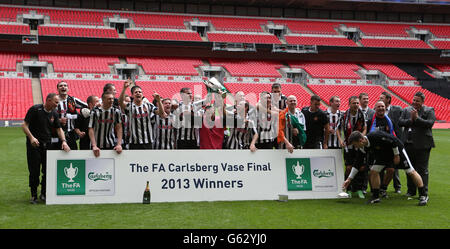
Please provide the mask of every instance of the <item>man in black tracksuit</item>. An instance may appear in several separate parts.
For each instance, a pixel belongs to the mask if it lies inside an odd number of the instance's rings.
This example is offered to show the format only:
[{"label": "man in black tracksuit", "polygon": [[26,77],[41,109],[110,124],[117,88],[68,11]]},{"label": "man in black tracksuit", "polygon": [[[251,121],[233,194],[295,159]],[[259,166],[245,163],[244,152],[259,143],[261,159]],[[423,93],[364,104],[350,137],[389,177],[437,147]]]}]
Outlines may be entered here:
[{"label": "man in black tracksuit", "polygon": [[[380,180],[379,173],[385,166],[392,166],[397,169],[403,169],[413,180],[419,191],[420,196],[418,205],[423,206],[427,204],[428,198],[421,177],[413,168],[407,155],[402,142],[396,137],[381,131],[375,131],[371,132],[365,136],[359,131],[353,131],[349,138],[349,142],[362,151],[371,155],[373,159],[372,166],[370,166],[370,173],[369,178],[372,188],[372,197],[368,203],[376,203],[380,202],[379,194],[380,192]],[[358,168],[353,168],[350,174],[342,187],[347,188],[353,178],[358,172]]]},{"label": "man in black tracksuit", "polygon": [[52,130],[55,130],[62,144],[60,148],[67,152],[71,150],[70,149],[66,141],[65,136],[60,123],[57,112],[55,110],[59,102],[59,97],[54,93],[50,93],[47,97],[45,103],[32,106],[28,110],[22,127],[27,139],[26,143],[28,168],[29,172],[29,185],[31,192],[31,203],[35,205],[38,201],[37,194],[37,190],[39,183],[40,170],[42,171],[41,190],[40,200],[45,201],[46,189],[46,156],[47,150],[51,148]]}]

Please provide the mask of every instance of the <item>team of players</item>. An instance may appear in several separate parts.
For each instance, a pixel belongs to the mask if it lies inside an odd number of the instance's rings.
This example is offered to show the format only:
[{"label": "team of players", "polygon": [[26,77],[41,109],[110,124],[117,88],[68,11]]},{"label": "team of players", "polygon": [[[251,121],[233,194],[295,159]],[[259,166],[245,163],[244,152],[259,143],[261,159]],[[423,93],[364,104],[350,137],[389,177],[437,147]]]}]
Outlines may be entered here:
[{"label": "team of players", "polygon": [[[371,144],[374,136],[394,136],[385,139],[395,141],[396,148],[404,146],[395,136],[401,134],[398,119],[398,107],[390,106],[391,95],[384,91],[374,109],[368,108],[368,95],[364,93],[349,99],[349,110],[340,111],[340,97],[334,96],[330,99],[328,111],[320,110],[321,98],[315,95],[311,97],[310,106],[301,109],[297,108],[297,98],[292,95],[287,97],[281,94],[281,84],[273,83],[271,92],[262,92],[258,103],[252,107],[246,99],[243,92],[232,94],[220,91],[210,92],[205,99],[195,98],[189,88],[180,89],[181,100],[160,97],[158,93],[153,93],[153,102],[145,98],[141,87],[134,85],[131,80],[126,80],[118,99],[114,97],[116,93],[114,85],[106,84],[100,99],[96,96],[90,96],[86,103],[68,94],[68,85],[63,80],[57,84],[59,101],[56,110],[59,123],[53,127],[61,127],[64,132],[61,137],[60,131],[52,133],[47,149],[77,149],[76,139],[80,139],[80,149],[91,149],[97,158],[103,149],[112,149],[119,153],[124,149],[246,149],[254,150],[275,148],[286,149],[291,152],[295,149],[333,149],[344,148],[344,156],[346,168],[346,178],[345,187],[363,197],[362,193],[367,187],[367,174],[369,165],[374,165],[370,171],[370,180],[373,196],[370,203],[379,202],[379,194],[385,197],[387,186],[395,174],[394,166],[398,164],[398,153],[394,153],[390,158],[386,158],[387,153],[367,153],[368,146],[359,144],[361,137],[353,138],[356,131]],[[428,201],[427,190],[418,174],[410,166],[406,172],[413,177],[413,186],[419,186],[420,205],[425,205]],[[386,170],[381,183],[379,173]],[[399,181],[394,181],[395,188],[399,191]],[[131,96],[125,94],[130,87]],[[25,125],[29,125],[31,121],[26,119]],[[36,183],[34,172],[33,176],[34,188]],[[32,191],[32,195],[36,196],[36,190]]]}]

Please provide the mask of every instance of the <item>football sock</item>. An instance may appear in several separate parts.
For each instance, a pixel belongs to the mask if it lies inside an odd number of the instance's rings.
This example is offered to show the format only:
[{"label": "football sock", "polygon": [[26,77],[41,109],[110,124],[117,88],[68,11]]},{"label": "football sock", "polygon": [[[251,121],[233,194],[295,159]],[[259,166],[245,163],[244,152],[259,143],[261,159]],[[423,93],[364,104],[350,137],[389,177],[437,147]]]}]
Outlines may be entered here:
[{"label": "football sock", "polygon": [[379,198],[379,190],[381,189],[372,189],[372,194],[373,198]]},{"label": "football sock", "polygon": [[419,196],[426,196],[425,189],[424,187],[418,187]]}]

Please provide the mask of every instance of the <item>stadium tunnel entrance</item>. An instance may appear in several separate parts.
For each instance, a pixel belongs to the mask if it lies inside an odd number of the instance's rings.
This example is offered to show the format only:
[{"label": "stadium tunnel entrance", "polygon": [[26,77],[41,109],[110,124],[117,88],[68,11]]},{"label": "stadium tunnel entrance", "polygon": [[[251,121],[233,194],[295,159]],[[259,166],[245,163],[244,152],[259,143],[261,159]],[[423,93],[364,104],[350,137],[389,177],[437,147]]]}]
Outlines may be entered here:
[{"label": "stadium tunnel entrance", "polygon": [[40,78],[41,74],[46,74],[47,72],[47,68],[48,64],[47,62],[33,61],[23,61],[23,71],[31,76],[31,78]]}]

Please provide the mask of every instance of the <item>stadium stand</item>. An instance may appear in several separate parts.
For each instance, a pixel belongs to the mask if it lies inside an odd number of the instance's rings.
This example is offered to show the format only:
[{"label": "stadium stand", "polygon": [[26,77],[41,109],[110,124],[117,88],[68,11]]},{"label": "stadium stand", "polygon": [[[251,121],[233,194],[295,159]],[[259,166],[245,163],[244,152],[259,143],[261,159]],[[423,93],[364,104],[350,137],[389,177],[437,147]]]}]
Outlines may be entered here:
[{"label": "stadium stand", "polygon": [[116,30],[112,28],[98,28],[78,27],[74,27],[52,26],[39,26],[38,29],[40,35],[49,36],[59,36],[82,37],[90,37],[113,38],[119,38],[118,34]]},{"label": "stadium stand", "polygon": [[423,24],[419,25],[415,24],[414,27],[418,29],[423,29],[428,30],[434,35],[439,38],[450,38],[450,26],[441,25],[435,24],[437,25],[425,25]]},{"label": "stadium stand", "polygon": [[[398,24],[381,22],[323,21],[302,19],[235,17],[179,14],[164,14],[117,11],[102,11],[32,7],[2,7],[0,9],[0,34],[30,34],[30,27],[20,23],[18,15],[32,11],[49,17],[45,25],[38,25],[39,36],[62,36],[104,38],[119,38],[119,34],[115,29],[108,27],[106,18],[116,16],[131,19],[131,28],[125,28],[126,39],[168,40],[181,41],[207,41],[196,32],[189,30],[188,21],[210,22],[206,35],[209,42],[225,42],[271,44],[280,44],[285,41],[289,44],[349,47],[359,46],[381,48],[431,49],[432,47],[422,40],[411,37],[410,28],[429,30],[433,35],[429,43],[439,49],[450,49],[450,25],[407,23]],[[221,66],[227,71],[225,77],[238,77],[224,84],[233,92],[240,90],[247,94],[270,90],[271,81],[293,82],[282,76],[278,70],[283,67],[302,68],[308,75],[307,83],[316,82],[307,86],[327,102],[331,95],[340,95],[342,103],[341,109],[347,108],[348,96],[363,92],[369,92],[372,104],[385,89],[378,85],[360,85],[363,81],[357,71],[361,68],[380,71],[397,84],[419,84],[420,79],[408,74],[406,70],[389,63],[363,63],[359,65],[354,63],[295,61],[287,61],[205,58],[205,65],[200,58],[139,57],[128,56],[125,63],[142,65],[137,81],[149,95],[154,89],[166,97],[171,97],[185,86],[201,89],[197,91],[203,96],[207,93],[202,83],[197,82],[201,74],[197,67],[204,65]],[[43,73],[41,77],[42,95],[54,90],[58,78],[64,78],[70,82],[71,92],[83,99],[94,93],[100,94],[103,85],[109,82],[114,82],[119,92],[123,82],[112,69],[112,64],[120,63],[119,56],[110,56],[46,54],[37,53],[39,60],[51,63],[54,72],[48,80],[49,72]],[[448,99],[418,86],[389,86],[390,90],[409,103],[413,91],[422,90],[427,96],[427,104],[435,107],[438,119],[449,120]],[[22,61],[31,59],[29,54],[11,53],[0,52],[0,77],[3,82],[14,74],[17,80],[29,82],[29,79],[23,79],[24,74],[21,68],[15,66]],[[285,95],[296,95],[300,106],[309,105],[310,93],[298,84],[284,83],[282,87]],[[362,33],[362,39],[356,42],[346,38],[338,28],[343,24],[347,27],[357,27]],[[271,24],[286,25],[287,33],[279,39],[275,35],[267,33],[264,25]],[[426,73],[434,78],[432,73],[433,69],[443,72],[450,72],[450,65],[438,64],[429,67],[432,71]],[[405,103],[394,96],[393,104],[405,107]],[[85,78],[86,73],[93,80],[69,79],[67,78]],[[2,106],[7,97],[2,87]],[[32,96],[27,100],[32,102]]]},{"label": "stadium stand", "polygon": [[278,78],[282,75],[276,70],[284,66],[280,63],[275,61],[268,61],[246,60],[234,60],[228,59],[230,60],[220,59],[209,59],[210,64],[213,66],[221,66],[225,68],[232,76],[253,77],[273,77]]},{"label": "stadium stand", "polygon": [[176,58],[154,57],[127,57],[127,62],[130,64],[137,64],[143,67],[146,74],[178,75],[198,75],[198,71],[194,68],[202,65],[201,59],[189,58]]},{"label": "stadium stand", "polygon": [[110,72],[108,65],[111,64],[119,63],[118,57],[110,56],[103,56],[81,55],[74,55],[52,54],[39,54],[39,61],[46,61],[53,64],[54,72],[67,72],[90,73],[104,73],[109,74]]},{"label": "stadium stand", "polygon": [[0,53],[0,70],[9,71],[16,71],[16,63],[24,60],[28,60],[30,59],[30,55],[29,54],[19,53]]},{"label": "stadium stand", "polygon": [[425,101],[425,105],[434,107],[435,111],[436,118],[439,120],[443,120],[450,121],[450,100],[439,95],[431,92],[419,86],[390,86],[387,88],[396,94],[409,103],[411,103],[415,93],[418,91],[420,91],[424,93],[426,97]]},{"label": "stadium stand", "polygon": [[316,78],[342,79],[362,79],[355,71],[359,69],[358,65],[351,63],[339,63],[317,62],[296,62],[292,61],[287,63],[293,68],[303,68],[311,77]]},{"label": "stadium stand", "polygon": [[251,18],[241,18],[219,17],[214,17],[199,17],[199,21],[209,21],[217,31],[235,31],[258,32],[263,32],[261,25],[267,23],[267,19]]},{"label": "stadium stand", "polygon": [[285,25],[289,28],[292,33],[311,34],[321,34],[336,35],[338,34],[335,28],[341,23],[337,22],[316,21],[298,20],[282,20],[274,19],[271,20],[274,24]]},{"label": "stadium stand", "polygon": [[[376,101],[378,100],[381,93],[387,90],[382,87],[378,85],[315,85],[311,84],[307,86],[314,92],[314,93],[318,95],[327,103],[329,103],[329,99],[333,96],[339,96],[341,100],[341,104],[340,109],[345,110],[349,108],[348,101],[351,96],[358,96],[362,92],[368,93],[370,106],[372,108]],[[403,108],[408,106],[402,101],[393,95],[391,105],[398,105]]]},{"label": "stadium stand", "polygon": [[[143,90],[145,96],[151,100],[153,99],[152,94],[156,91],[162,98],[176,98],[181,101],[179,93],[181,88],[186,87],[190,87],[193,93],[201,95],[203,98],[206,94],[206,89],[203,83],[199,82],[160,82],[140,81],[136,81],[136,85],[139,85]],[[103,86],[107,83],[112,83],[115,85],[117,93],[121,93],[123,86],[123,80],[80,80],[74,79],[72,80],[65,80],[68,84],[71,95],[76,96],[82,100],[86,100],[91,95],[95,95],[100,96],[103,90]],[[58,79],[41,79],[42,95],[45,96],[49,93],[55,91],[56,85],[60,80]],[[130,92],[126,93],[130,95]]]},{"label": "stadium stand", "polygon": [[226,42],[241,43],[245,43],[276,44],[281,44],[281,42],[275,35],[269,34],[253,34],[231,33],[225,33],[209,32],[207,33],[208,39],[209,41],[214,42]]},{"label": "stadium stand", "polygon": [[363,63],[361,64],[365,69],[374,70],[378,70],[382,72],[384,74],[390,79],[395,80],[416,80],[415,78],[403,71],[397,67],[391,64],[387,64],[367,63]]},{"label": "stadium stand", "polygon": [[186,31],[182,32],[178,31],[170,31],[148,30],[126,29],[128,30],[124,31],[126,32],[126,37],[132,39],[138,39],[161,40],[167,40],[190,41],[202,41],[202,39],[198,33],[196,32]]},{"label": "stadium stand", "polygon": [[318,45],[333,46],[337,46],[356,47],[357,45],[354,41],[350,40],[345,37],[336,37],[316,36],[312,37],[308,36],[301,36],[285,35],[284,37],[286,41],[288,44],[303,45]]},{"label": "stadium stand", "polygon": [[450,41],[448,40],[429,40],[430,43],[434,46],[439,49],[450,49]]},{"label": "stadium stand", "polygon": [[433,67],[442,72],[450,72],[450,64],[434,64]]},{"label": "stadium stand", "polygon": [[426,49],[431,49],[431,47],[423,41],[418,39],[389,39],[385,38],[381,39],[377,38],[368,38],[364,37],[360,40],[359,40],[364,47],[377,47],[398,48],[405,48]]},{"label": "stadium stand", "polygon": [[399,24],[377,23],[371,23],[351,22],[346,22],[342,23],[344,24],[348,27],[356,27],[360,29],[362,31],[365,36],[378,36],[401,37],[407,37],[409,36],[407,32],[406,31],[411,28],[409,27],[412,25],[406,24]]},{"label": "stadium stand", "polygon": [[24,118],[29,107],[33,106],[33,98],[31,84],[31,79],[23,78],[0,78],[0,119],[22,119]]},{"label": "stadium stand", "polygon": [[[104,26],[103,18],[106,16],[112,16],[112,13],[108,14],[104,12],[96,11],[77,10],[67,9],[37,9],[33,8],[38,14],[42,14],[50,17],[51,23],[62,24],[78,24]],[[30,9],[23,12],[28,13]]]},{"label": "stadium stand", "polygon": [[[271,92],[271,88],[272,84],[266,83],[226,83],[224,84],[233,94],[239,91],[244,92],[246,99],[252,105],[256,104],[259,99],[258,94],[264,91]],[[281,84],[282,88],[282,94],[286,96],[293,95],[297,97],[298,106],[301,107],[305,106],[309,106],[310,102],[310,98],[311,96],[301,85],[297,84]],[[324,106],[320,107],[324,109]]]},{"label": "stadium stand", "polygon": [[119,14],[121,18],[125,18],[132,19],[137,27],[160,28],[182,29],[186,29],[185,24],[184,26],[184,21],[192,20],[192,17],[188,16],[177,15],[167,14],[152,14],[130,13],[124,12]]},{"label": "stadium stand", "polygon": [[30,29],[29,25],[15,25],[17,24],[12,25],[8,24],[9,25],[2,25],[4,24],[0,25],[0,34],[18,34],[22,35],[26,34],[30,34]]}]

